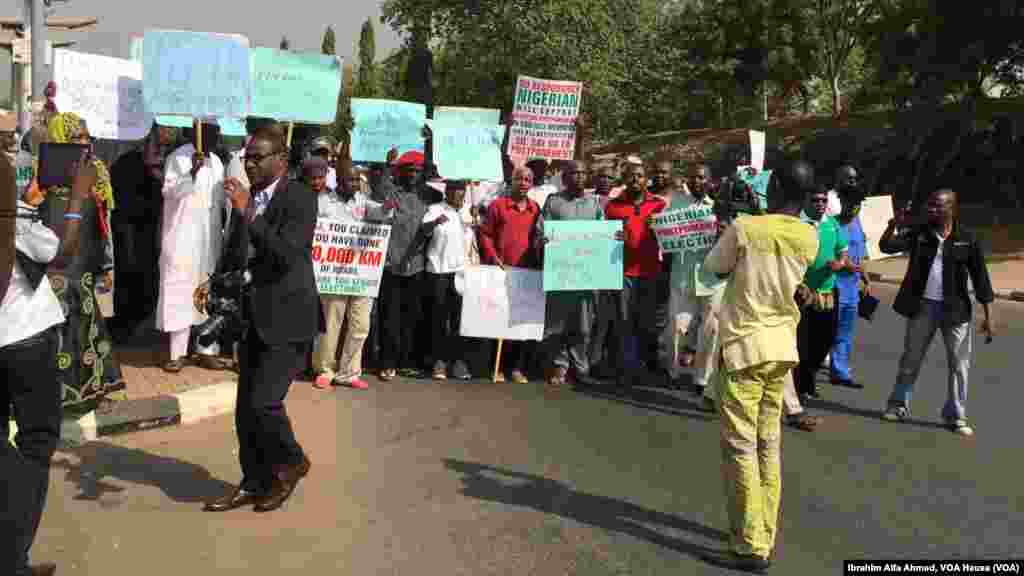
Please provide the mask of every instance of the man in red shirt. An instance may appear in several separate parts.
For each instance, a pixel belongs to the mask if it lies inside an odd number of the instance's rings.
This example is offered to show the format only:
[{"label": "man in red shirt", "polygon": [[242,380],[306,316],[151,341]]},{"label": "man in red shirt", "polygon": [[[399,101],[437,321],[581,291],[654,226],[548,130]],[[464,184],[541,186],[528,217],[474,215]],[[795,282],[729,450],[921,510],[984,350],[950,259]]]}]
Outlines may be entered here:
[{"label": "man in red shirt", "polygon": [[649,351],[657,351],[658,359],[665,357],[661,349],[663,342],[657,329],[656,310],[658,299],[658,278],[662,271],[657,240],[647,221],[666,207],[664,201],[648,192],[644,165],[631,163],[625,167],[624,180],[626,187],[623,194],[609,201],[606,210],[606,219],[623,221],[622,239],[624,243],[624,282],[618,303],[615,330],[616,349],[612,359],[616,364],[617,379],[620,386],[630,386],[630,377],[636,374]]},{"label": "man in red shirt", "polygon": [[[496,266],[539,269],[538,226],[541,210],[538,204],[526,195],[533,186],[533,173],[527,167],[519,167],[514,170],[510,195],[498,197],[489,205],[486,218],[479,228],[482,263]],[[526,362],[532,350],[531,342],[509,342],[505,348],[508,361],[502,364],[512,369],[511,378],[515,383],[524,383],[528,381],[524,373]],[[499,380],[503,382],[503,375],[499,373]]]}]

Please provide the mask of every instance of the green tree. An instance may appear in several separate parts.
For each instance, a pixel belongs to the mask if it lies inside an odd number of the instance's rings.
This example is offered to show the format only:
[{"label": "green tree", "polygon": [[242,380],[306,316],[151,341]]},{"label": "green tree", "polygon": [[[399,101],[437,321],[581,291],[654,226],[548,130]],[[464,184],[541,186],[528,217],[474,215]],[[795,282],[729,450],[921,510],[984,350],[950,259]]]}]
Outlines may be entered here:
[{"label": "green tree", "polygon": [[374,27],[371,20],[367,19],[362,26],[360,34],[358,60],[359,58],[358,78],[355,90],[355,94],[360,97],[372,98],[378,94],[377,85],[376,51]]},{"label": "green tree", "polygon": [[[346,87],[346,81],[343,73],[343,85],[339,94],[336,118],[333,124],[324,128],[322,132],[339,142],[345,144],[344,149],[348,149],[347,145],[353,122],[350,109],[349,98]],[[336,57],[335,34],[332,27],[328,26],[324,34],[321,46],[322,54]],[[350,69],[350,65],[346,64],[343,69]]]},{"label": "green tree", "polygon": [[332,26],[329,25],[324,34],[321,47],[321,52],[326,55],[336,55],[336,40],[335,33]]}]

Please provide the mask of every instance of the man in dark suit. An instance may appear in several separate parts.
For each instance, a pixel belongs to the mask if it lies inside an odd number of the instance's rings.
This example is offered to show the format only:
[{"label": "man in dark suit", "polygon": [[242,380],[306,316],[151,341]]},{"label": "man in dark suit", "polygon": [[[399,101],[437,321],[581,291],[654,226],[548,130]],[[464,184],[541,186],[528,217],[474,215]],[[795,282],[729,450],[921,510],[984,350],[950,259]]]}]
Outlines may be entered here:
[{"label": "man in dark suit", "polygon": [[205,511],[222,512],[253,504],[256,511],[267,512],[281,507],[310,468],[310,463],[296,439],[283,403],[293,378],[303,369],[307,353],[319,331],[320,308],[311,255],[317,212],[316,196],[301,183],[288,181],[288,156],[284,130],[276,123],[259,128],[244,151],[244,164],[251,190],[235,179],[227,179],[224,186],[232,207],[232,228],[220,267],[221,271],[246,270],[251,281],[243,299],[243,309],[249,325],[239,356],[240,373],[236,405],[236,426],[240,446],[239,455],[243,478],[237,490],[206,505]]}]

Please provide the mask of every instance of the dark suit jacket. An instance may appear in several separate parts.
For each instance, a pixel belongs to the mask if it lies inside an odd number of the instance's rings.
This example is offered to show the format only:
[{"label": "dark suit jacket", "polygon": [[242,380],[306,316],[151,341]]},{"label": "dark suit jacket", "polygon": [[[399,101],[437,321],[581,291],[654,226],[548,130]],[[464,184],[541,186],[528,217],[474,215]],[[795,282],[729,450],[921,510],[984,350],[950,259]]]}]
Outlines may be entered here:
[{"label": "dark suit jacket", "polygon": [[[312,341],[321,330],[322,314],[312,261],[312,247],[318,208],[316,195],[300,182],[288,182],[286,175],[280,181],[264,213],[248,224],[242,211],[232,210],[230,235],[220,266],[222,271],[248,268],[253,278],[247,296],[250,321],[260,337],[268,346]],[[255,250],[250,259],[249,251],[250,242]]]}]

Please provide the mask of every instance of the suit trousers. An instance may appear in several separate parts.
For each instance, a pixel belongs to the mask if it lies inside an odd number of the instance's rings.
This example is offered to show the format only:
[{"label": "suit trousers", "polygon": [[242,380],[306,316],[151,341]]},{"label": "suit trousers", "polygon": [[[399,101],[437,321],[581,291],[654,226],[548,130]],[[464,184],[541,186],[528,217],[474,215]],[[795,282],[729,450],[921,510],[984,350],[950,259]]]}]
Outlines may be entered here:
[{"label": "suit trousers", "polygon": [[[0,523],[0,542],[0,574],[19,574],[26,569],[29,552],[40,523],[48,493],[50,462],[59,440],[62,415],[62,390],[57,378],[56,358],[59,338],[58,332],[51,328],[35,336],[0,349],[0,375],[4,379],[0,389],[0,413],[4,437],[0,449]],[[10,410],[12,405],[18,430],[14,446],[8,441]]]},{"label": "suit trousers", "polygon": [[262,340],[255,328],[250,327],[240,349],[239,365],[240,369],[236,403],[235,423],[239,442],[239,457],[243,475],[242,488],[254,492],[265,492],[270,489],[276,467],[302,464],[305,454],[296,439],[284,403],[292,381],[304,368],[311,342],[269,345]]},{"label": "suit trousers", "polygon": [[439,362],[447,365],[457,362],[465,362],[464,354],[465,342],[460,333],[462,302],[462,297],[455,288],[455,273],[441,274],[426,273],[426,278],[429,284],[432,298],[431,323],[432,358],[435,363]]},{"label": "suit trousers", "polygon": [[834,309],[824,310],[818,310],[811,306],[805,306],[801,312],[801,317],[798,327],[798,347],[800,363],[795,370],[794,380],[797,392],[802,395],[815,395],[816,387],[815,379],[818,371],[832,347],[834,341],[836,316]]}]

